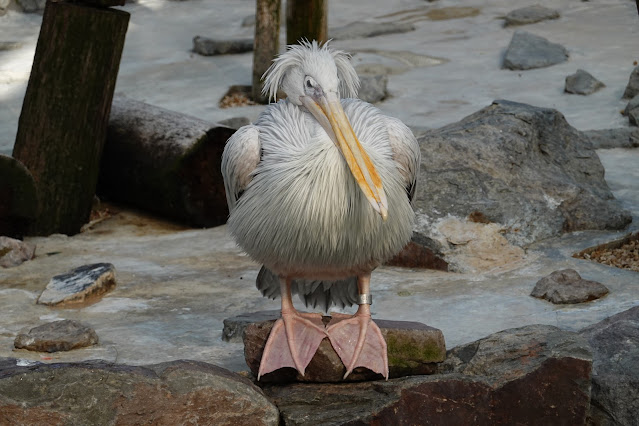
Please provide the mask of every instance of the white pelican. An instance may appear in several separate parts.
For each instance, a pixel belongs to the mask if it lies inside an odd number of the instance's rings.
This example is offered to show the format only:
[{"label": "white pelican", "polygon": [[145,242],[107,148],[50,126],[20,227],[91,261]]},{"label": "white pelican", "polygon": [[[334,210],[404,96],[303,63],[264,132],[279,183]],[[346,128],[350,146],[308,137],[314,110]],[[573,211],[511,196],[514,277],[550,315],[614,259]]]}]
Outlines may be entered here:
[{"label": "white pelican", "polygon": [[[360,83],[347,53],[304,40],[298,45],[292,45],[275,60],[264,76],[263,93],[274,100],[279,89],[286,93],[287,99],[269,105],[254,124],[242,127],[227,141],[222,160],[222,170],[230,213],[228,224],[230,232],[242,249],[263,266],[257,278],[257,286],[266,297],[281,297],[281,318],[274,325],[262,355],[258,377],[282,367],[293,367],[303,374],[323,338],[328,337],[347,369],[345,377],[356,367],[362,366],[388,377],[386,343],[377,325],[371,321],[369,284],[372,271],[403,248],[411,238],[414,215],[411,205],[420,159],[419,146],[412,132],[400,120],[383,115],[376,107],[355,98]],[[327,309],[333,304],[342,306],[360,304],[355,316],[335,315],[326,329],[319,313],[300,313],[293,306],[291,293],[297,293],[307,305]]]}]

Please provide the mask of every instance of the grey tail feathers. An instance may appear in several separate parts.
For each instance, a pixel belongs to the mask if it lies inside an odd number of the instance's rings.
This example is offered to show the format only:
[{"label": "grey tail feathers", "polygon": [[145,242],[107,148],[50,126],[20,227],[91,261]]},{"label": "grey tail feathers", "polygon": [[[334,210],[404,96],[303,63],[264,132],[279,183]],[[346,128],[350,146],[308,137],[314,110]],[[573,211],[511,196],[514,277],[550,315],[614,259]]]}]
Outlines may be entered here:
[{"label": "grey tail feathers", "polygon": [[[358,298],[357,277],[353,276],[342,280],[332,281],[324,281],[299,279],[293,280],[291,288],[292,294],[297,294],[307,307],[315,309],[319,307],[326,313],[332,305],[343,308],[357,303]],[[280,296],[280,283],[278,275],[274,273],[263,265],[258,274],[256,285],[261,292],[263,296],[274,299]]]}]

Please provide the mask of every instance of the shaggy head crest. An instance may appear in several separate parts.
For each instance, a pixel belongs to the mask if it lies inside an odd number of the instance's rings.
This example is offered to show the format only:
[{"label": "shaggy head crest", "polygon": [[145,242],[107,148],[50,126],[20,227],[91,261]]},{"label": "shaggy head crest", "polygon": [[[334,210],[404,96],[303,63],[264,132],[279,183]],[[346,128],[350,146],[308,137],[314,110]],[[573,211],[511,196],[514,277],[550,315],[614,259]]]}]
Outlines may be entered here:
[{"label": "shaggy head crest", "polygon": [[304,69],[307,65],[320,67],[330,61],[334,62],[337,72],[339,96],[343,98],[353,98],[357,96],[360,82],[356,72],[350,62],[350,55],[344,51],[331,49],[328,45],[329,41],[320,45],[316,40],[311,41],[305,40],[300,40],[299,44],[287,46],[287,51],[276,58],[262,77],[264,84],[262,90],[262,95],[268,95],[269,100],[277,100],[277,92],[288,72],[297,67]]}]

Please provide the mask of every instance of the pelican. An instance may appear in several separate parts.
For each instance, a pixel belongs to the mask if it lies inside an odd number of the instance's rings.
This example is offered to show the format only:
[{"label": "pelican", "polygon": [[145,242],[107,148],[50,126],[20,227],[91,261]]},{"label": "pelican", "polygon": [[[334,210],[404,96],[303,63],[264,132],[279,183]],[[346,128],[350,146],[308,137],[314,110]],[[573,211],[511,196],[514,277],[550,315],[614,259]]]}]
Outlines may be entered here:
[{"label": "pelican", "polygon": [[[263,265],[257,277],[257,286],[264,296],[281,299],[281,318],[274,324],[263,352],[258,377],[283,367],[294,367],[303,375],[322,339],[327,337],[346,367],[345,379],[356,367],[365,367],[388,378],[388,364],[386,343],[379,328],[371,319],[370,277],[373,270],[401,250],[411,239],[414,217],[411,205],[420,161],[419,145],[409,128],[397,119],[383,115],[379,109],[356,98],[359,80],[347,53],[316,42],[301,41],[276,58],[263,77],[263,94],[275,101],[279,90],[287,94],[286,99],[270,104],[254,123],[241,128],[227,141],[222,158],[222,170],[229,209],[228,229],[240,247],[253,259]],[[351,316],[333,313],[331,321],[324,327],[321,313],[301,313],[293,307],[292,294],[298,294],[306,305],[326,311],[333,305],[343,307],[358,304],[357,312]]]}]

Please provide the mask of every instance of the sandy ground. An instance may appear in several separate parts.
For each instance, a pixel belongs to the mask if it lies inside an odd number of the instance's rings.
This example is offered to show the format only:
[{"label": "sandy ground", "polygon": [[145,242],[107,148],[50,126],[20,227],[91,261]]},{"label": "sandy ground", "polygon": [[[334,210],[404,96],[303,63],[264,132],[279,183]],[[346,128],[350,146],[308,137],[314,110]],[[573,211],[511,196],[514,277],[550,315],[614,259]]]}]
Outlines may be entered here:
[{"label": "sandy ground", "polygon": [[[278,308],[278,302],[263,299],[253,286],[258,267],[237,249],[223,226],[204,230],[187,229],[124,210],[89,231],[73,237],[58,236],[28,239],[38,246],[36,260],[0,272],[0,355],[50,361],[100,358],[124,363],[141,364],[186,358],[212,362],[236,370],[244,369],[241,344],[221,342],[222,319],[249,311]],[[429,3],[419,0],[390,1],[357,1],[330,3],[330,27],[337,27],[356,20],[415,22],[415,32],[333,43],[337,47],[354,53],[356,67],[389,66],[396,71],[388,78],[391,98],[378,105],[384,112],[398,117],[415,128],[438,127],[460,119],[500,98],[559,109],[574,127],[584,130],[626,126],[626,119],[618,113],[626,104],[620,98],[639,54],[637,47],[639,23],[634,2],[624,0],[536,2],[560,10],[563,18],[522,28],[565,46],[570,52],[569,62],[548,68],[521,72],[500,70],[501,58],[515,29],[502,27],[501,15],[531,2],[493,0],[464,2],[464,6],[480,8],[478,16],[433,22],[424,16],[429,9],[459,5],[451,0]],[[575,252],[636,230],[639,211],[637,176],[638,150],[613,150],[599,151],[612,190],[636,220],[625,232],[580,232],[528,248],[521,263],[469,275],[382,267],[372,276],[376,296],[373,314],[379,318],[419,321],[443,329],[449,348],[506,328],[541,322],[574,330],[639,304],[638,274],[570,257]],[[216,105],[230,85],[250,83],[252,54],[204,57],[191,53],[192,37],[251,37],[253,29],[241,27],[241,20],[253,12],[254,1],[191,0],[183,2],[141,0],[123,8],[132,14],[116,90],[120,94],[213,121],[236,116],[257,117],[263,106],[221,109]],[[0,52],[0,153],[10,154],[42,17],[11,12],[0,18],[0,41],[16,41],[21,47]],[[118,288],[94,305],[72,309],[51,309],[34,303],[51,276],[90,262],[112,262],[117,270]],[[19,331],[56,319],[77,319],[94,326],[102,342],[96,348],[46,355],[13,350],[13,340]],[[555,306],[528,296],[538,278],[565,266],[577,269],[584,278],[600,281],[609,287],[612,293],[601,300],[578,306]],[[607,86],[589,97],[563,94],[564,78],[583,67]]]}]

